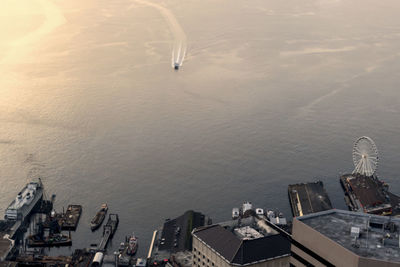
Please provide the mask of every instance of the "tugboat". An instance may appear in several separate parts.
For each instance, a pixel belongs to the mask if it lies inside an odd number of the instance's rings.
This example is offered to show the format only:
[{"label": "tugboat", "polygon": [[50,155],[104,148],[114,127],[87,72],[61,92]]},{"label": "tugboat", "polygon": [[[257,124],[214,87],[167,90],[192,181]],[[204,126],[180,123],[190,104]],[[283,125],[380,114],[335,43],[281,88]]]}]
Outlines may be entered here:
[{"label": "tugboat", "polygon": [[134,261],[133,256],[136,254],[138,245],[137,238],[133,232],[131,236],[126,236],[125,241],[126,242],[121,243],[119,251],[118,262],[118,266],[127,266],[135,263],[132,261]]},{"label": "tugboat", "polygon": [[126,238],[128,242],[128,244],[126,252],[127,254],[132,256],[135,255],[137,250],[138,244],[137,238],[133,232],[132,235],[128,238]]},{"label": "tugboat", "polygon": [[108,208],[107,204],[103,204],[100,209],[92,220],[91,223],[91,230],[94,231],[100,227],[106,216],[108,209]]}]

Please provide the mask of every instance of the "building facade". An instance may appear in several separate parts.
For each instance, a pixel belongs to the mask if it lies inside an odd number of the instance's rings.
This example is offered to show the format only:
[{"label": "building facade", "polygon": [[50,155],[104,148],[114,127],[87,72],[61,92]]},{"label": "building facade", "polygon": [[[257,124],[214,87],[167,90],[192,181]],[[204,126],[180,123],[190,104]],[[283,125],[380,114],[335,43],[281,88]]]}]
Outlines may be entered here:
[{"label": "building facade", "polygon": [[295,218],[293,222],[290,265],[298,267],[311,266],[371,267],[373,266],[386,267],[400,267],[400,219],[388,217],[338,210],[330,210]]}]

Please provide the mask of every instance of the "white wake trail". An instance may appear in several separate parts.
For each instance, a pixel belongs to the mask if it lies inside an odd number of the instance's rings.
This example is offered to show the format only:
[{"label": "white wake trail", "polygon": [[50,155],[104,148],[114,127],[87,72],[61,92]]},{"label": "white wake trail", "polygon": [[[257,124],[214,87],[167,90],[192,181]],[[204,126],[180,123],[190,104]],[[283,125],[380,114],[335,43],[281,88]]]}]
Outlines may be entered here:
[{"label": "white wake trail", "polygon": [[143,0],[135,0],[137,3],[149,6],[157,9],[168,23],[170,30],[174,37],[174,43],[172,51],[172,67],[174,67],[175,63],[180,66],[182,66],[186,54],[187,48],[187,40],[186,35],[183,29],[175,17],[170,10],[159,4]]}]

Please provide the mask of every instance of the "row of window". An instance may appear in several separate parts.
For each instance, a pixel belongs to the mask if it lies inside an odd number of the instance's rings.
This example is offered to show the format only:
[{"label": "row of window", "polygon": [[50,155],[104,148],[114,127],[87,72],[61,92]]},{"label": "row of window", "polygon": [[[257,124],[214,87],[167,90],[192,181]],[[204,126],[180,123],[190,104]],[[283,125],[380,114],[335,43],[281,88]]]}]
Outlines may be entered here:
[{"label": "row of window", "polygon": [[[197,250],[195,249],[197,248],[193,248],[193,263],[196,267],[196,260],[198,261],[197,265],[200,266],[201,266],[200,263],[202,263],[202,266],[208,265],[206,266],[208,267],[212,267],[216,265],[212,261],[210,266],[210,260],[205,258],[205,255],[202,255],[200,251]],[[196,251],[197,251],[197,255],[199,256],[196,256]],[[202,260],[203,258],[203,262]],[[206,263],[207,260],[207,264]]]}]

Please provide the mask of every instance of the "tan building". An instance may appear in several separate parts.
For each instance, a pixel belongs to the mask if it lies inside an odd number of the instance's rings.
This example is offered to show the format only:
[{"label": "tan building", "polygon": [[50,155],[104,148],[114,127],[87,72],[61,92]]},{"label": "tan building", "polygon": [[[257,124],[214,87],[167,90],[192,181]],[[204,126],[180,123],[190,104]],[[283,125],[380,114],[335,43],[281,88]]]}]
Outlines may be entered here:
[{"label": "tan building", "polygon": [[389,267],[400,266],[400,219],[361,213],[337,210],[333,209],[304,216],[293,219],[292,242],[290,264],[297,267],[308,266],[373,267],[373,266],[384,267]]},{"label": "tan building", "polygon": [[193,244],[192,248],[193,256],[193,266],[200,267],[219,267],[238,266],[271,267],[289,267],[290,247],[290,241],[255,217],[246,218],[247,223],[243,225],[243,221],[231,221],[231,223],[224,223],[198,228],[193,231]]}]

